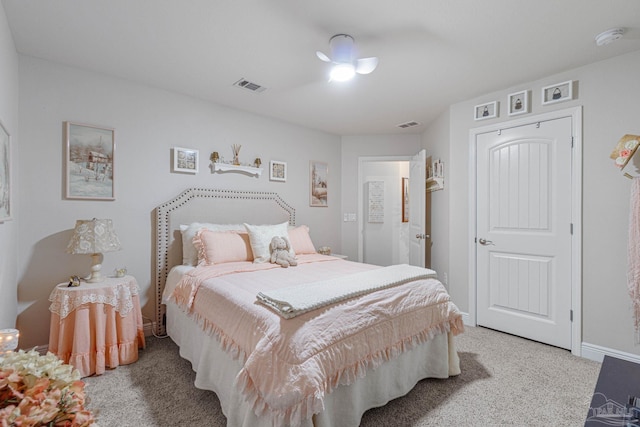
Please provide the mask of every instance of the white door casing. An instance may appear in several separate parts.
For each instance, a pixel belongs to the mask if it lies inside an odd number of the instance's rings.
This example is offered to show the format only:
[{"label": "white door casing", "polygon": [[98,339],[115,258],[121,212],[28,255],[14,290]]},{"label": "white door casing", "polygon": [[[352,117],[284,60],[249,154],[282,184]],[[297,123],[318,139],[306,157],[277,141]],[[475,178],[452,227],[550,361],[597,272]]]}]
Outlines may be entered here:
[{"label": "white door casing", "polygon": [[409,264],[425,268],[425,246],[427,237],[424,233],[426,214],[426,151],[422,150],[411,158],[410,163],[409,186]]},{"label": "white door casing", "polygon": [[[356,258],[358,262],[365,262],[364,256],[365,248],[364,250],[365,224],[366,218],[364,206],[365,204],[365,196],[366,172],[371,164],[382,162],[410,162],[411,156],[364,156],[358,158],[358,180],[357,203],[357,210],[356,219],[358,230],[358,252]],[[401,238],[407,238],[406,232]],[[404,257],[408,257],[408,252],[405,253]],[[405,244],[409,246],[408,238]],[[398,176],[399,181],[402,176]],[[347,221],[345,213],[345,221]],[[407,252],[408,248],[404,248]],[[398,187],[400,184],[398,180]],[[405,228],[408,230],[408,226]]]},{"label": "white door casing", "polygon": [[572,329],[571,310],[578,303],[572,299],[572,291],[575,287],[575,259],[572,222],[575,199],[572,184],[574,173],[572,151],[574,116],[560,114],[561,118],[551,118],[528,124],[521,121],[505,129],[474,133],[476,155],[475,234],[474,241],[477,324],[489,327],[572,350],[576,335]]}]

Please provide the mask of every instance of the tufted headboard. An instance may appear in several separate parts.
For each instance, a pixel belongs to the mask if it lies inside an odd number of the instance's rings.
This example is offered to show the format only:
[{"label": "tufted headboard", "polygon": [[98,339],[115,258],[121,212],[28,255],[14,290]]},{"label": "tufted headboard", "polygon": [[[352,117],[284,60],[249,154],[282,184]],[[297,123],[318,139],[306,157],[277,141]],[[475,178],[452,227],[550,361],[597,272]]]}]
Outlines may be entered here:
[{"label": "tufted headboard", "polygon": [[155,261],[156,321],[159,334],[165,334],[165,324],[164,320],[165,308],[161,301],[168,273],[172,267],[182,263],[182,237],[179,225],[200,222],[223,224],[274,224],[288,221],[290,225],[295,225],[295,209],[288,204],[276,193],[197,188],[191,188],[184,191],[177,196],[155,208]]}]

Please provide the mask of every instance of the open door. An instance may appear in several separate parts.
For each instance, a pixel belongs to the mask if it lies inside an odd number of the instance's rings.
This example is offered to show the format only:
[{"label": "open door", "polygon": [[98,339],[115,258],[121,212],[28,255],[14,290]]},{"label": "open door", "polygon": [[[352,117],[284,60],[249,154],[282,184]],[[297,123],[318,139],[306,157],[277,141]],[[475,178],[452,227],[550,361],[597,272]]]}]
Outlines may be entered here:
[{"label": "open door", "polygon": [[410,161],[409,190],[409,264],[417,266],[426,267],[426,246],[431,236],[425,233],[426,217],[426,151],[422,150],[412,157]]}]

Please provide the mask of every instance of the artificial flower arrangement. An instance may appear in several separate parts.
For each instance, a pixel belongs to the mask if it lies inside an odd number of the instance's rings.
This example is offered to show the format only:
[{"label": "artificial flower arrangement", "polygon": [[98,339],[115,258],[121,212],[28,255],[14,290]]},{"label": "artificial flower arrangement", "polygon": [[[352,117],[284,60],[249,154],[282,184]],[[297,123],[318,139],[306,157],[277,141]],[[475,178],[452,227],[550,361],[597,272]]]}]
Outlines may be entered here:
[{"label": "artificial flower arrangement", "polygon": [[48,352],[44,357],[34,350],[27,352],[20,350],[16,352],[10,352],[0,356],[0,426],[5,427],[21,426],[74,427],[97,426],[93,414],[84,407],[85,401],[84,382],[80,380],[80,373],[71,366],[64,363],[53,354]]}]

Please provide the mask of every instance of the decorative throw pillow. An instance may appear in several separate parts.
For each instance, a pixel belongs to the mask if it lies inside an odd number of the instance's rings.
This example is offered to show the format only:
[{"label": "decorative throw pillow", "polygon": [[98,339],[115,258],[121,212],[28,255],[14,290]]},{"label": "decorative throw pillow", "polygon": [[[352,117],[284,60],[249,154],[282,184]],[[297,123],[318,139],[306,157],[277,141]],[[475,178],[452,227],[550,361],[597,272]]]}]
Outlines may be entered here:
[{"label": "decorative throw pillow", "polygon": [[296,254],[313,254],[317,253],[309,234],[309,227],[305,225],[302,225],[289,230],[289,240],[292,248]]},{"label": "decorative throw pillow", "polygon": [[[269,247],[271,240],[275,235],[289,239],[288,232],[288,222],[281,223],[283,224],[269,225],[257,225],[243,224],[248,233],[254,259],[254,263],[261,263],[268,262],[270,258],[270,252]],[[292,250],[292,256],[296,256]]]},{"label": "decorative throw pillow", "polygon": [[250,261],[254,260],[248,234],[242,231],[212,231],[203,227],[196,235],[193,240],[194,245],[198,250],[198,265],[209,265],[220,264],[229,262]]},{"label": "decorative throw pillow", "polygon": [[198,259],[198,252],[193,243],[193,239],[199,230],[204,228],[215,231],[227,231],[231,230],[244,231],[244,228],[242,224],[223,224],[201,223],[195,222],[188,225],[180,225],[180,228],[182,236],[183,260],[183,265],[190,265],[194,266],[197,265]]}]

